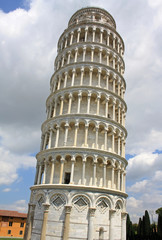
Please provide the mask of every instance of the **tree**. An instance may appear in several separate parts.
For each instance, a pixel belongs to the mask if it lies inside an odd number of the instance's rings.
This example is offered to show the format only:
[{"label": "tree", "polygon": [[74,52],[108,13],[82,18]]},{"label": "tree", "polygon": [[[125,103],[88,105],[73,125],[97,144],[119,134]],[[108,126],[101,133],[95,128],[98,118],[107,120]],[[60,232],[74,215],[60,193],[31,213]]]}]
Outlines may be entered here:
[{"label": "tree", "polygon": [[157,229],[157,233],[160,238],[158,239],[162,239],[162,214],[158,214],[158,222]]},{"label": "tree", "polygon": [[144,232],[145,239],[148,240],[150,237],[150,218],[147,210],[145,210],[144,223],[143,227],[144,229],[143,233]]},{"label": "tree", "polygon": [[126,228],[126,234],[127,240],[134,240],[134,233],[131,220],[130,219],[129,214],[127,215]]},{"label": "tree", "polygon": [[137,229],[137,233],[139,237],[139,240],[142,234],[141,235],[142,231],[142,228],[141,230],[142,226],[142,219],[140,217],[139,220]]},{"label": "tree", "polygon": [[159,240],[161,240],[162,238],[162,206],[160,209],[159,207],[156,211],[156,214],[158,214],[158,219],[157,230],[157,234],[159,238]]}]

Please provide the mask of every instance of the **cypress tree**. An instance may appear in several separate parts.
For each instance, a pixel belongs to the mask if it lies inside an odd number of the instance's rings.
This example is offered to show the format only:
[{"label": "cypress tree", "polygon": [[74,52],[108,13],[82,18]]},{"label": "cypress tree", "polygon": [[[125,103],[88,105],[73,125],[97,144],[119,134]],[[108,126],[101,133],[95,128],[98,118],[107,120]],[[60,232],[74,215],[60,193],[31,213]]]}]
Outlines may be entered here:
[{"label": "cypress tree", "polygon": [[161,240],[162,238],[162,207],[158,209],[157,208],[156,212],[158,215],[158,220],[157,231],[158,239]]},{"label": "cypress tree", "polygon": [[144,229],[144,235],[146,240],[148,240],[150,236],[150,218],[147,210],[145,211],[144,222],[144,227],[143,225]]},{"label": "cypress tree", "polygon": [[131,239],[130,238],[131,232],[131,223],[129,214],[127,214],[126,228],[126,232],[127,240]]},{"label": "cypress tree", "polygon": [[157,232],[160,240],[161,238],[162,240],[162,213],[160,214],[158,214],[158,219]]},{"label": "cypress tree", "polygon": [[140,240],[141,237],[141,228],[142,222],[141,218],[139,218],[138,226],[137,229],[137,233]]}]

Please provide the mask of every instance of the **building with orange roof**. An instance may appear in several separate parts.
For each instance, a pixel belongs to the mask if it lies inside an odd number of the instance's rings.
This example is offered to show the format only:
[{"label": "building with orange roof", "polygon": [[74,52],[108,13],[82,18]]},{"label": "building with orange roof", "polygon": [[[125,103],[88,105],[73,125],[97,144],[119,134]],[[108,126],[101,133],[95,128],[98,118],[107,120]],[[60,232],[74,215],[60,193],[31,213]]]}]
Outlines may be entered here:
[{"label": "building with orange roof", "polygon": [[27,216],[28,215],[24,213],[20,213],[16,211],[4,210],[0,210],[0,237],[16,237],[23,238],[25,229],[26,222]]}]

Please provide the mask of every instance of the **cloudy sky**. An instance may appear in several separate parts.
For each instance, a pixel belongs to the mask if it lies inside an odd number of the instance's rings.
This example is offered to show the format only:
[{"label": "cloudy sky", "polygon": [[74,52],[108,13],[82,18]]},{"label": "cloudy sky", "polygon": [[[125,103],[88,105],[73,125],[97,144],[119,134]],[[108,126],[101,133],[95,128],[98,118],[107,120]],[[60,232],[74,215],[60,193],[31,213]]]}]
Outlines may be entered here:
[{"label": "cloudy sky", "polygon": [[127,210],[131,216],[133,222],[138,221],[138,218],[144,214],[145,209],[149,210],[154,220],[156,219],[153,211],[162,206],[162,94],[162,0],[156,0],[53,0],[0,0],[0,197],[0,209],[9,209],[27,212],[27,205],[29,200],[30,192],[29,187],[33,185],[36,161],[34,156],[39,150],[41,133],[40,129],[42,122],[46,119],[45,110],[45,103],[46,99],[49,94],[49,86],[50,78],[53,72],[53,65],[57,50],[56,48],[58,39],[61,34],[67,27],[67,23],[72,14],[80,8],[88,6],[96,6],[104,8],[114,17],[117,25],[117,30],[124,40],[126,49],[124,58],[126,66],[125,78],[127,83],[126,100],[128,107],[126,126],[128,130],[128,135],[126,149],[127,157],[129,164],[127,168],[127,192],[129,195],[127,202]]}]

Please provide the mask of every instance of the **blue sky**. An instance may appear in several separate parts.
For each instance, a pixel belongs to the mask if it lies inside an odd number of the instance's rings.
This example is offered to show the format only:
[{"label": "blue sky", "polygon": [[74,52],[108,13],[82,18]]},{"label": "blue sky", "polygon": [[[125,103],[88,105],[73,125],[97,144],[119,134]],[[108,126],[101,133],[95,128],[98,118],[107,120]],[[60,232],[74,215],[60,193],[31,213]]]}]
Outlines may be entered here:
[{"label": "blue sky", "polygon": [[0,0],[0,63],[0,87],[1,91],[0,98],[0,193],[0,209],[11,209],[26,212],[30,194],[29,188],[34,183],[35,167],[36,162],[34,155],[39,152],[41,133],[41,124],[46,119],[45,106],[45,101],[49,94],[50,78],[53,73],[53,63],[57,53],[57,42],[59,37],[67,26],[67,23],[72,14],[80,8],[88,6],[96,6],[104,8],[114,17],[117,25],[117,30],[121,35],[124,40],[126,49],[124,58],[126,67],[125,75],[125,79],[127,83],[126,98],[128,109],[126,121],[126,125],[128,132],[128,136],[126,144],[126,157],[129,163],[127,170],[127,192],[129,196],[127,203],[127,209],[130,214],[133,221],[138,221],[138,217],[142,216],[145,210],[154,211],[161,206],[162,200],[162,126],[161,122],[162,116],[161,105],[162,73],[161,69],[162,63],[162,50],[161,46],[162,38],[162,0],[148,0],[144,1],[138,0],[120,0],[116,1],[112,0],[59,0],[28,0],[24,1],[12,0]]},{"label": "blue sky", "polygon": [[28,9],[27,5],[28,6],[27,2],[26,2],[22,0],[0,0],[0,9],[2,9],[5,13],[9,13],[8,12],[16,10],[17,8],[21,8]]}]

